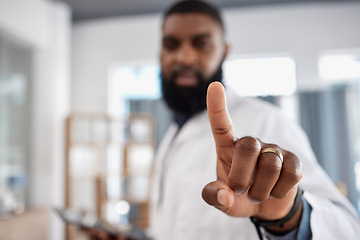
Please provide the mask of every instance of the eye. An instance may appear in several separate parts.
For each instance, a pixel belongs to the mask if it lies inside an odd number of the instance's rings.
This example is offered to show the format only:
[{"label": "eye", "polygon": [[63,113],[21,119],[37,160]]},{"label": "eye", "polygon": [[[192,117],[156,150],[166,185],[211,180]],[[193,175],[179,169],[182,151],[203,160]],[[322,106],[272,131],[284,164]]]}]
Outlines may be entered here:
[{"label": "eye", "polygon": [[206,50],[210,49],[211,45],[211,42],[207,39],[201,39],[194,41],[194,45],[193,43],[194,47],[195,47],[200,50]]},{"label": "eye", "polygon": [[163,48],[169,51],[173,51],[177,49],[179,45],[179,42],[173,39],[167,39],[163,41]]}]

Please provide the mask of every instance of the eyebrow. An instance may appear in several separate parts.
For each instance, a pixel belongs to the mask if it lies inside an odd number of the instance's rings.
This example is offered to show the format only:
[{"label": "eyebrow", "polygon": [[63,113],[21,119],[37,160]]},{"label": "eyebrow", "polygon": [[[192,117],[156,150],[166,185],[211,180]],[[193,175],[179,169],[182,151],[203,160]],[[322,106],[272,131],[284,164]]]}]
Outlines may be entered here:
[{"label": "eyebrow", "polygon": [[[211,36],[211,34],[209,33],[199,33],[201,34],[197,34],[192,37],[193,40],[197,40],[206,38],[210,38]],[[165,41],[173,40],[177,40],[178,38],[172,35],[167,35],[163,36],[162,40]]]},{"label": "eyebrow", "polygon": [[193,40],[197,40],[211,38],[211,34],[209,33],[201,33],[203,34],[198,34],[193,37]]},{"label": "eyebrow", "polygon": [[171,41],[169,40],[173,41],[171,40],[177,40],[177,38],[173,36],[169,35],[167,36],[163,36],[162,40],[163,42],[166,41]]}]

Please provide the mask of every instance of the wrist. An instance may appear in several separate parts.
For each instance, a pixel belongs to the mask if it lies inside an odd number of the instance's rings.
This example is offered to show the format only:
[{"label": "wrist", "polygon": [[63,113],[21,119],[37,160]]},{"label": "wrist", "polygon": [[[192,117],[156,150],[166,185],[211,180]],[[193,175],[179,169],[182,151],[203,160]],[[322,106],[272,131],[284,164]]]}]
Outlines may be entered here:
[{"label": "wrist", "polygon": [[282,235],[290,232],[295,229],[299,227],[301,220],[303,208],[302,200],[297,211],[291,219],[284,223],[282,227],[280,226],[269,226],[265,227],[269,232]]},{"label": "wrist", "polygon": [[257,228],[262,227],[263,227],[270,231],[274,233],[283,234],[284,234],[291,231],[295,229],[299,226],[302,214],[302,201],[301,199],[303,194],[303,190],[299,188],[298,187],[297,191],[291,210],[283,217],[279,219],[268,221],[270,220],[262,220],[259,218],[254,217],[250,217],[251,221],[254,223]]}]

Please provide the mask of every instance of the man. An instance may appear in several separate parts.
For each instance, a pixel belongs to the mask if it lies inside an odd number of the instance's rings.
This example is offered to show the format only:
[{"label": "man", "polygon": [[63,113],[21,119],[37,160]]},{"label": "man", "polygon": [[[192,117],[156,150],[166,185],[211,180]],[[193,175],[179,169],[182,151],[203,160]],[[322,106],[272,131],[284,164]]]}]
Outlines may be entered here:
[{"label": "man", "polygon": [[155,240],[176,239],[256,239],[260,238],[289,239],[360,239],[359,217],[348,201],[343,198],[317,163],[304,134],[299,127],[282,116],[280,111],[274,107],[256,100],[238,97],[231,88],[224,89],[222,85],[222,64],[229,51],[229,47],[224,38],[224,26],[218,10],[210,4],[199,1],[184,1],[175,4],[167,10],[164,16],[162,28],[162,42],[160,58],[164,100],[173,111],[175,123],[171,125],[159,148],[155,168],[152,194],[151,229]]}]

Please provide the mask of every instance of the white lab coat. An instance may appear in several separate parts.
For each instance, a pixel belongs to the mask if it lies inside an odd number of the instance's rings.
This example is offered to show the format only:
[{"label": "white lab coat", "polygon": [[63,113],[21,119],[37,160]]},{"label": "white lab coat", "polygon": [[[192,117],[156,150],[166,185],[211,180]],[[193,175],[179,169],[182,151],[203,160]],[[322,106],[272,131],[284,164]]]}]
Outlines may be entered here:
[{"label": "white lab coat", "polygon": [[[215,208],[208,205],[202,199],[201,194],[203,187],[208,183],[216,179],[216,152],[207,113],[205,111],[189,119],[179,132],[176,123],[170,126],[158,150],[157,158],[154,169],[151,204],[151,232],[156,240],[200,240],[241,240],[258,239],[255,228],[248,218],[236,218],[230,217]],[[280,110],[273,106],[258,100],[239,97],[231,88],[227,88],[227,101],[228,111],[232,119],[235,133],[237,137],[248,136],[254,136],[267,143],[274,143],[285,149],[294,152],[301,161],[303,166],[303,178],[300,183],[305,192],[304,196],[312,207],[311,220],[311,227],[314,240],[323,239],[329,240],[352,239],[350,240],[360,239],[360,222],[357,213],[348,201],[340,195],[331,181],[317,163],[306,136],[298,126],[281,114]]]}]

